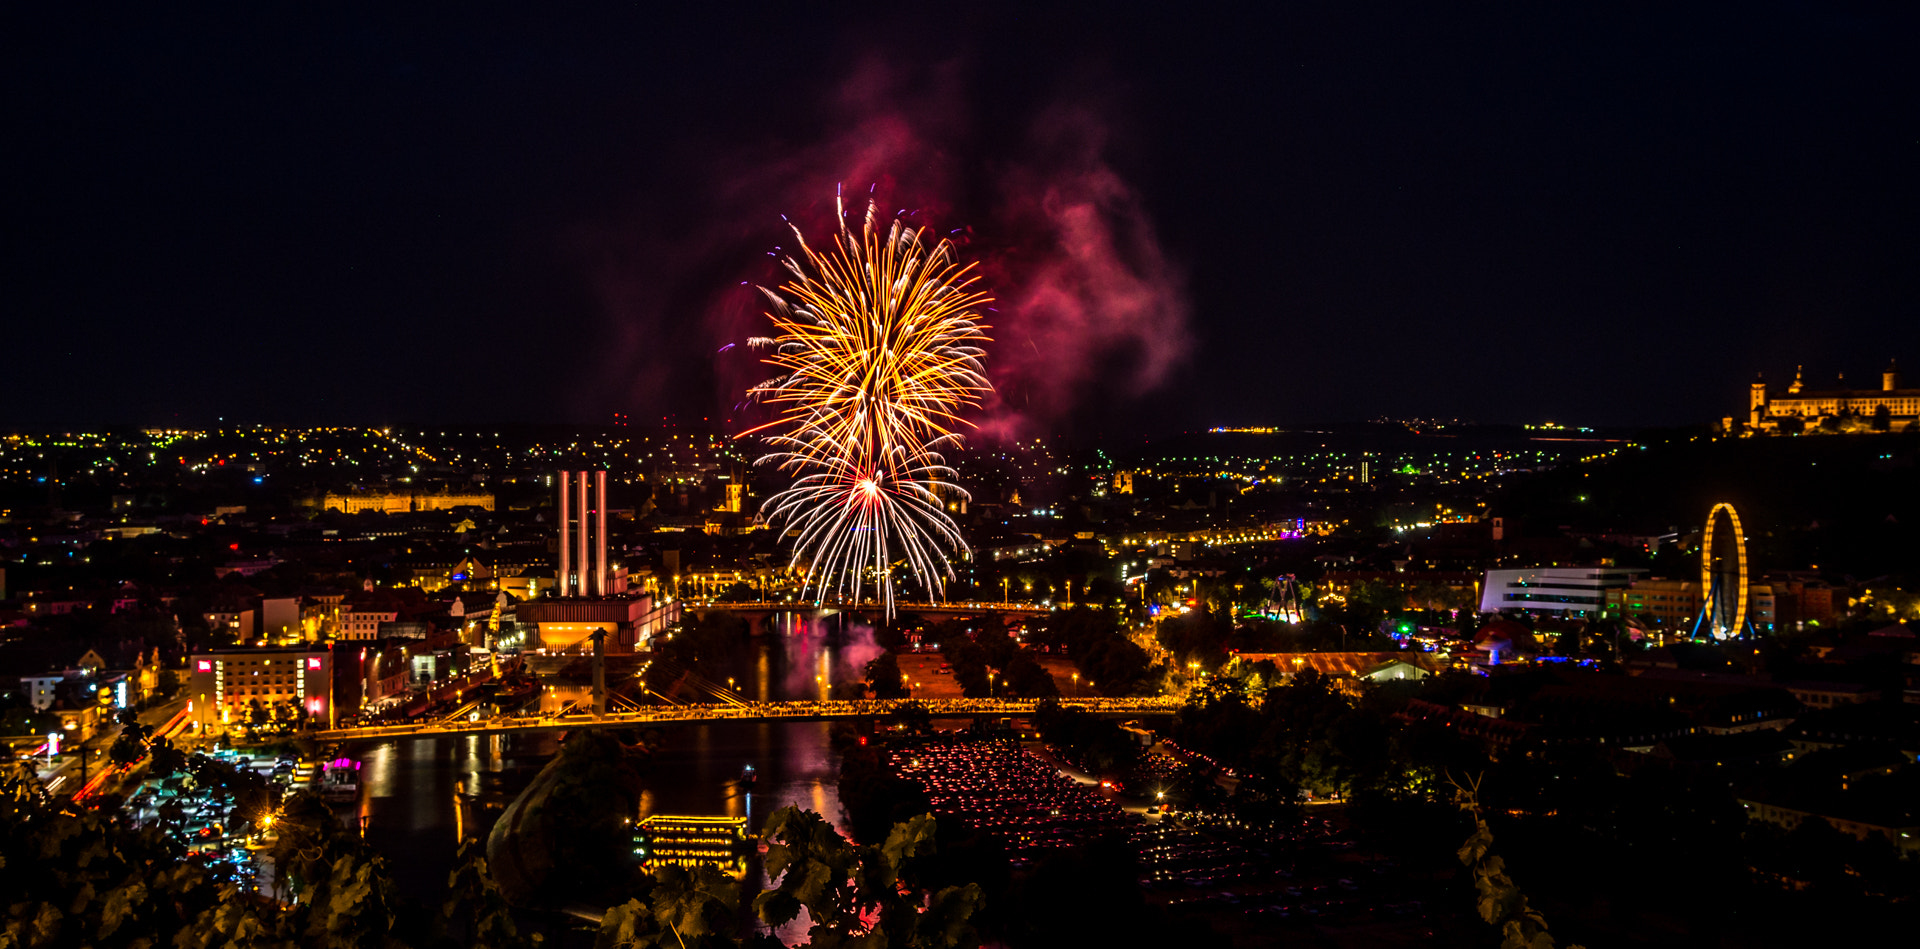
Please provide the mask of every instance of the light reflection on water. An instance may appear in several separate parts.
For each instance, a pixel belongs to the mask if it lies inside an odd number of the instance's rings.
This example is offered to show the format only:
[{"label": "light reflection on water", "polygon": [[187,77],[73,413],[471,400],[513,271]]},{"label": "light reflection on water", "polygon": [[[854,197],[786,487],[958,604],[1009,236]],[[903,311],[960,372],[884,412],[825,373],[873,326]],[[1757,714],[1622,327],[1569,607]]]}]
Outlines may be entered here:
[{"label": "light reflection on water", "polygon": [[[473,735],[366,744],[348,750],[363,762],[358,810],[370,838],[387,857],[404,892],[422,899],[437,900],[455,855],[455,792],[511,800],[558,749],[558,732]],[[645,783],[638,817],[656,814],[745,816],[756,834],[772,811],[791,804],[816,811],[836,825],[842,823],[837,788],[839,756],[831,749],[828,724],[809,722],[730,722],[659,729],[660,748],[641,768]],[[817,624],[796,622],[788,615],[768,624],[781,635],[766,637],[735,672],[743,693],[762,701],[824,697],[832,683],[861,677],[865,663],[877,652],[864,636],[847,645],[830,644]],[[542,709],[557,709],[569,701],[590,705],[589,687],[554,683],[539,696]],[[753,764],[759,779],[750,790],[739,786],[742,768]],[[466,835],[484,838],[490,826],[465,827]],[[756,863],[750,886],[766,885]]]}]

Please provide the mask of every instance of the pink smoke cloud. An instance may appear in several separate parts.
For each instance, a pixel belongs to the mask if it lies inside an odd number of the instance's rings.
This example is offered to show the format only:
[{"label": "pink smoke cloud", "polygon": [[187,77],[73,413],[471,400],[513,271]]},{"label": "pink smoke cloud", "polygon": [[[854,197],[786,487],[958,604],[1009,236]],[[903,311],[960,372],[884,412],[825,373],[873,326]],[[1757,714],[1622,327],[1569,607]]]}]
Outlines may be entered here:
[{"label": "pink smoke cloud", "polygon": [[993,328],[987,368],[997,390],[980,418],[980,434],[989,439],[1034,435],[1094,399],[1138,396],[1162,384],[1191,348],[1184,276],[1164,252],[1141,198],[1108,161],[1109,129],[1097,110],[1074,102],[1043,108],[1012,153],[995,155],[972,126],[961,63],[903,71],[876,57],[854,68],[824,111],[833,133],[807,143],[772,141],[702,157],[695,220],[669,238],[656,220],[588,232],[597,289],[612,324],[603,383],[636,404],[635,416],[691,387],[711,386],[722,417],[737,417],[741,392],[768,372],[745,347],[721,348],[764,332],[763,303],[751,284],[774,285],[782,278],[773,255],[793,249],[779,217],[784,215],[817,242],[831,229],[834,194],[844,188],[849,212],[860,214],[869,195],[936,234],[953,234],[963,259],[979,259],[997,302],[986,318]]},{"label": "pink smoke cloud", "polygon": [[1184,274],[1168,260],[1138,195],[1105,160],[1106,131],[1098,117],[1082,109],[1057,106],[1035,122],[1040,157],[1017,167],[1005,178],[997,216],[1011,233],[1025,235],[1019,246],[1001,250],[987,268],[1001,297],[991,364],[997,390],[982,429],[1014,438],[1071,411],[1082,398],[1116,389],[1127,395],[1140,395],[1162,384],[1191,348]]}]

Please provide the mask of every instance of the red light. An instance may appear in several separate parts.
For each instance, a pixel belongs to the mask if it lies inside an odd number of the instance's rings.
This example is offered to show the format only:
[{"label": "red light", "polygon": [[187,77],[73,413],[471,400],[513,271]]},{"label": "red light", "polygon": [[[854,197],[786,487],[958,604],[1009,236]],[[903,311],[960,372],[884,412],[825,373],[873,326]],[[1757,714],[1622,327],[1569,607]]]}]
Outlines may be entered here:
[{"label": "red light", "polygon": [[860,736],[858,739],[858,744],[861,746],[867,746],[867,738],[864,736]]},{"label": "red light", "polygon": [[321,668],[321,660],[317,657],[310,657],[307,661],[307,669],[317,670]]},{"label": "red light", "polygon": [[196,667],[198,672],[208,672],[212,671],[212,662],[208,660],[198,660]]},{"label": "red light", "polygon": [[240,545],[236,542],[231,544],[230,545],[230,550],[237,551],[240,549]]}]

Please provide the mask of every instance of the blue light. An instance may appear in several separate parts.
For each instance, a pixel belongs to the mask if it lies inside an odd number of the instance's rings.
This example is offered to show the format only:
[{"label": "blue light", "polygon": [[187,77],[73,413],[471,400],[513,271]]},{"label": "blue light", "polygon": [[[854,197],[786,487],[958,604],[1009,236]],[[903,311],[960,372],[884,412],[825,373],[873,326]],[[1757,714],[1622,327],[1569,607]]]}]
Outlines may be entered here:
[{"label": "blue light", "polygon": [[254,484],[261,484],[264,480],[263,476],[257,476],[252,479]]}]

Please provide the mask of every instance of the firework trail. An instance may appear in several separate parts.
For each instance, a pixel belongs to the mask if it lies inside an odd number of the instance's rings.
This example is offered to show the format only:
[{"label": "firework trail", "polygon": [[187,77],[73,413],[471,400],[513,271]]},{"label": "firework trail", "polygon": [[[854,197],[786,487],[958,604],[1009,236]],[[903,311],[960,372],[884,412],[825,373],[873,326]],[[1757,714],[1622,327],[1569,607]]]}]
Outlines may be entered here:
[{"label": "firework trail", "polygon": [[869,580],[891,616],[894,564],[902,563],[931,595],[940,595],[953,574],[947,551],[965,551],[965,543],[945,509],[945,497],[965,499],[940,451],[961,444],[962,410],[977,407],[991,388],[983,369],[985,328],[976,316],[991,299],[977,288],[972,266],[956,264],[949,241],[924,241],[925,229],[895,221],[880,229],[872,202],[856,232],[837,200],[839,230],[830,249],[816,250],[795,226],[800,252],[781,261],[792,277],[776,291],[762,288],[777,335],[749,341],[772,352],[763,360],[782,373],[750,389],[749,397],[777,408],[778,418],[754,431],[768,431],[769,452],[755,463],[772,464],[795,478],[792,487],[768,499],[762,509],[770,521],[798,531],[791,564],[805,567],[806,585],[822,600],[830,593],[858,598]]}]

